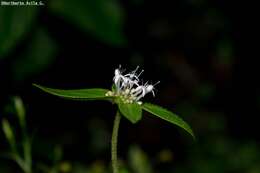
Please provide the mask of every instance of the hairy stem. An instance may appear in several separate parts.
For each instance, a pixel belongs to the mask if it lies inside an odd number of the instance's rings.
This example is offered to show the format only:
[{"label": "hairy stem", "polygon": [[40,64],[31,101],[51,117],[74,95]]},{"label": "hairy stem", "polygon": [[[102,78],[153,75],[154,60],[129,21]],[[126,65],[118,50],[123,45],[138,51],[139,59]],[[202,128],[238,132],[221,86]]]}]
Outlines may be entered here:
[{"label": "hairy stem", "polygon": [[112,135],[111,142],[111,155],[112,165],[113,173],[119,173],[118,165],[117,152],[117,147],[118,133],[119,127],[121,116],[119,112],[120,111],[117,111],[114,122]]}]

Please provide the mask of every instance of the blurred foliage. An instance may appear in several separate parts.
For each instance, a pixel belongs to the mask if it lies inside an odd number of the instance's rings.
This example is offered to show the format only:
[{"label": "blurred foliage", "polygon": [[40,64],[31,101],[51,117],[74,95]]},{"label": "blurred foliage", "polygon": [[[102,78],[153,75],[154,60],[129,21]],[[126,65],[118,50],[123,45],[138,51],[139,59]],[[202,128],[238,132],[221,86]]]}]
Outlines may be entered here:
[{"label": "blurred foliage", "polygon": [[[98,0],[94,1],[88,0],[78,0],[74,1],[64,0],[46,2],[46,7],[43,9],[39,7],[33,7],[1,6],[0,13],[0,59],[10,56],[17,56],[12,58],[11,67],[12,74],[11,76],[14,81],[21,82],[44,70],[52,64],[55,59],[55,54],[58,50],[58,46],[46,30],[46,26],[39,24],[40,13],[45,10],[47,14],[52,14],[63,19],[63,20],[73,24],[87,35],[107,44],[120,47],[126,43],[126,39],[123,33],[124,13],[118,1],[114,0]],[[66,28],[58,28],[61,30],[66,30]]]},{"label": "blurred foliage", "polygon": [[65,18],[66,20],[70,21],[83,30],[89,32],[102,41],[114,45],[118,46],[122,44],[126,41],[124,37],[123,30],[123,10],[120,6],[117,0],[73,0],[75,1],[67,0],[56,0],[50,2],[50,8],[52,9],[53,13],[58,14]]},{"label": "blurred foliage", "polygon": [[31,143],[32,145],[31,140],[27,132],[26,122],[25,111],[24,106],[22,100],[18,97],[14,97],[13,100],[13,108],[19,123],[19,128],[21,132],[21,140],[22,141],[18,140],[18,134],[20,134],[15,131],[18,129],[14,129],[12,125],[10,124],[8,120],[4,119],[2,122],[3,131],[5,135],[7,140],[9,143],[10,151],[8,151],[4,154],[1,155],[5,156],[8,159],[13,160],[20,168],[24,173],[32,173],[32,155],[31,150],[32,148]]},{"label": "blurred foliage", "polygon": [[[3,131],[11,148],[11,151],[1,155],[14,161],[20,166],[24,173],[38,172],[51,173],[56,173],[60,172],[65,173],[69,172],[78,173],[82,172],[97,173],[106,173],[108,169],[104,162],[102,161],[97,161],[90,165],[89,167],[81,166],[77,163],[75,166],[71,163],[67,161],[62,161],[63,153],[61,147],[57,146],[54,148],[51,160],[52,160],[52,166],[48,166],[42,161],[36,164],[33,160],[33,153],[31,152],[32,146],[32,142],[27,131],[25,109],[22,100],[18,97],[14,97],[12,105],[15,111],[10,111],[16,113],[21,130],[22,128],[22,136],[21,141],[16,141],[17,134],[5,118],[2,122]],[[122,160],[121,164],[120,173],[136,172],[137,173],[152,173],[152,168],[145,152],[140,149],[139,147],[134,145],[129,149],[128,156],[130,167],[131,165],[130,172]],[[22,152],[19,151],[20,149],[19,145],[22,145]],[[32,167],[32,161],[36,166]]]},{"label": "blurred foliage", "polygon": [[37,11],[39,11],[35,8],[29,8],[9,7],[5,7],[7,8],[0,7],[0,37],[0,59],[4,57],[14,49],[16,45],[22,41],[25,37],[25,35],[29,33],[31,29],[32,24],[35,22],[37,15]]},{"label": "blurred foliage", "polygon": [[129,158],[130,164],[133,169],[133,172],[138,173],[152,173],[152,167],[150,162],[147,156],[144,151],[142,151],[139,147],[135,146],[132,146],[129,150]]},{"label": "blurred foliage", "polygon": [[32,151],[33,145],[32,137],[28,134],[26,119],[25,108],[22,101],[20,97],[14,97],[11,104],[13,109],[11,112],[13,112],[18,120],[19,128],[15,128],[11,125],[7,119],[3,119],[2,123],[3,131],[5,135],[6,139],[9,144],[10,150],[6,150],[4,153],[0,153],[0,157],[14,161],[20,168],[24,173],[29,173],[36,172],[40,171],[48,173],[58,173],[61,169],[65,172],[70,169],[65,163],[66,162],[62,162],[62,150],[60,146],[56,146],[53,152],[52,158],[51,159],[53,163],[50,167],[41,161],[40,163],[36,163],[33,159],[34,159]]},{"label": "blurred foliage", "polygon": [[[222,114],[215,113],[214,116],[206,112],[201,112],[200,114],[204,120],[197,128],[199,136],[197,141],[187,154],[185,163],[181,163],[175,164],[176,159],[174,156],[176,152],[166,148],[162,148],[156,155],[156,157],[149,157],[147,152],[137,145],[129,145],[127,159],[120,160],[121,173],[142,173],[163,172],[161,173],[180,172],[184,173],[193,172],[197,173],[232,172],[239,172],[258,173],[260,168],[258,163],[260,162],[259,153],[260,155],[260,149],[254,141],[247,141],[241,142],[231,138],[224,134],[227,125]],[[39,144],[39,138],[37,138],[38,141],[33,142],[34,145],[40,145],[34,148],[45,150],[40,154],[47,155],[46,151],[48,151],[49,161],[45,160],[37,160],[36,167],[34,172],[51,173],[106,173],[111,171],[110,163],[104,159],[100,158],[87,164],[77,161],[63,160],[64,153],[60,145],[57,143],[53,150],[47,150],[45,146]],[[25,131],[27,137],[22,139],[22,141],[16,140],[15,139],[18,133],[17,129],[12,127],[7,120],[4,120],[2,127],[12,149],[12,152],[19,153],[20,147],[18,148],[28,136],[27,132]],[[19,97],[15,97],[13,103],[12,103],[14,110],[10,110],[10,104],[8,107],[9,112],[17,115],[17,120],[21,127],[25,122],[25,110],[22,101]],[[108,134],[109,129],[104,128],[104,124],[95,118],[92,122],[92,127],[89,126],[89,131],[94,134],[89,136],[98,136],[98,133],[101,141],[105,142],[104,138],[104,134]],[[189,106],[178,105],[177,110],[185,109]],[[199,110],[194,108],[190,113],[190,115],[195,115]],[[94,125],[93,122],[101,123],[101,125]],[[9,169],[3,166],[0,170]],[[211,135],[204,135],[203,132]],[[104,149],[102,146],[99,150]],[[102,131],[101,135],[98,131]],[[90,145],[93,141],[89,141]],[[3,153],[0,154],[4,157]],[[91,146],[94,148],[97,146]]]}]

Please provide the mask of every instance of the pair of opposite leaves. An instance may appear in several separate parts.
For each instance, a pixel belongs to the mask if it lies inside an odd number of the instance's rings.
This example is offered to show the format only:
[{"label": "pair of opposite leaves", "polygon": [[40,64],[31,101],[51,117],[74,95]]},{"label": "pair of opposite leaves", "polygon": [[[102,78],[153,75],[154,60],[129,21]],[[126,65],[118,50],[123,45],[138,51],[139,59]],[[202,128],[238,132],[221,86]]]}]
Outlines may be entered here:
[{"label": "pair of opposite leaves", "polygon": [[166,109],[154,104],[148,103],[139,104],[135,103],[124,103],[120,100],[122,99],[117,98],[114,96],[106,96],[106,93],[110,91],[107,89],[96,88],[90,89],[84,89],[66,90],[49,88],[35,84],[33,85],[44,91],[53,95],[58,96],[64,98],[76,100],[102,100],[111,101],[117,104],[121,114],[129,120],[130,122],[135,123],[139,121],[142,117],[142,110],[144,110],[158,117],[178,126],[182,128],[188,132],[193,138],[195,138],[194,134],[192,130],[189,125],[178,116],[172,112]]}]

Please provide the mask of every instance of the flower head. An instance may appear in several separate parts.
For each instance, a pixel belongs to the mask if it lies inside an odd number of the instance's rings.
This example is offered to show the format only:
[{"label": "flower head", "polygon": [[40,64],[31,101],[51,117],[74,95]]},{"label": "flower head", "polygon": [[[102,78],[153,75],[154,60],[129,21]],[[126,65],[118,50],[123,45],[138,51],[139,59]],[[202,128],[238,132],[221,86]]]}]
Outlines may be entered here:
[{"label": "flower head", "polygon": [[144,70],[139,71],[138,73],[139,66],[137,66],[137,68],[131,72],[126,74],[123,74],[124,69],[123,71],[120,65],[119,68],[115,69],[115,72],[113,80],[114,82],[114,90],[106,93],[106,96],[115,96],[120,97],[123,102],[127,103],[131,103],[138,102],[136,103],[141,104],[143,103],[139,100],[142,98],[147,94],[151,92],[155,97],[154,88],[154,86],[158,84],[159,82],[155,84],[148,84],[148,82],[147,82],[143,85],[140,84],[140,80],[139,78],[141,74],[142,74]]}]

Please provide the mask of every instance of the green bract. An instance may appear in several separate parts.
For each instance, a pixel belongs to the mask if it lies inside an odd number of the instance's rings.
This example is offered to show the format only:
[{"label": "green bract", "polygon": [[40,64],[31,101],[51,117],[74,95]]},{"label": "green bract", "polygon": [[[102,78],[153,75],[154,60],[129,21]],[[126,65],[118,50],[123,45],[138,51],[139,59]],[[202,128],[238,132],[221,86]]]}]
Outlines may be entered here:
[{"label": "green bract", "polygon": [[141,106],[136,103],[123,103],[121,100],[118,104],[119,109],[122,114],[130,121],[133,123],[135,123],[139,121],[142,117],[142,110]]},{"label": "green bract", "polygon": [[35,86],[44,91],[50,94],[64,98],[68,99],[79,100],[101,100],[112,101],[112,102],[117,104],[121,114],[126,118],[132,123],[137,123],[142,117],[142,110],[144,110],[158,117],[167,121],[180,127],[186,131],[194,138],[194,134],[190,126],[183,120],[178,116],[172,112],[168,110],[157,105],[154,105],[149,103],[145,103],[139,104],[136,102],[131,103],[127,103],[123,102],[121,97],[119,96],[110,96],[112,95],[107,96],[107,93],[112,91],[105,89],[96,88],[92,89],[84,89],[70,90],[54,89],[34,84],[34,86]]}]

